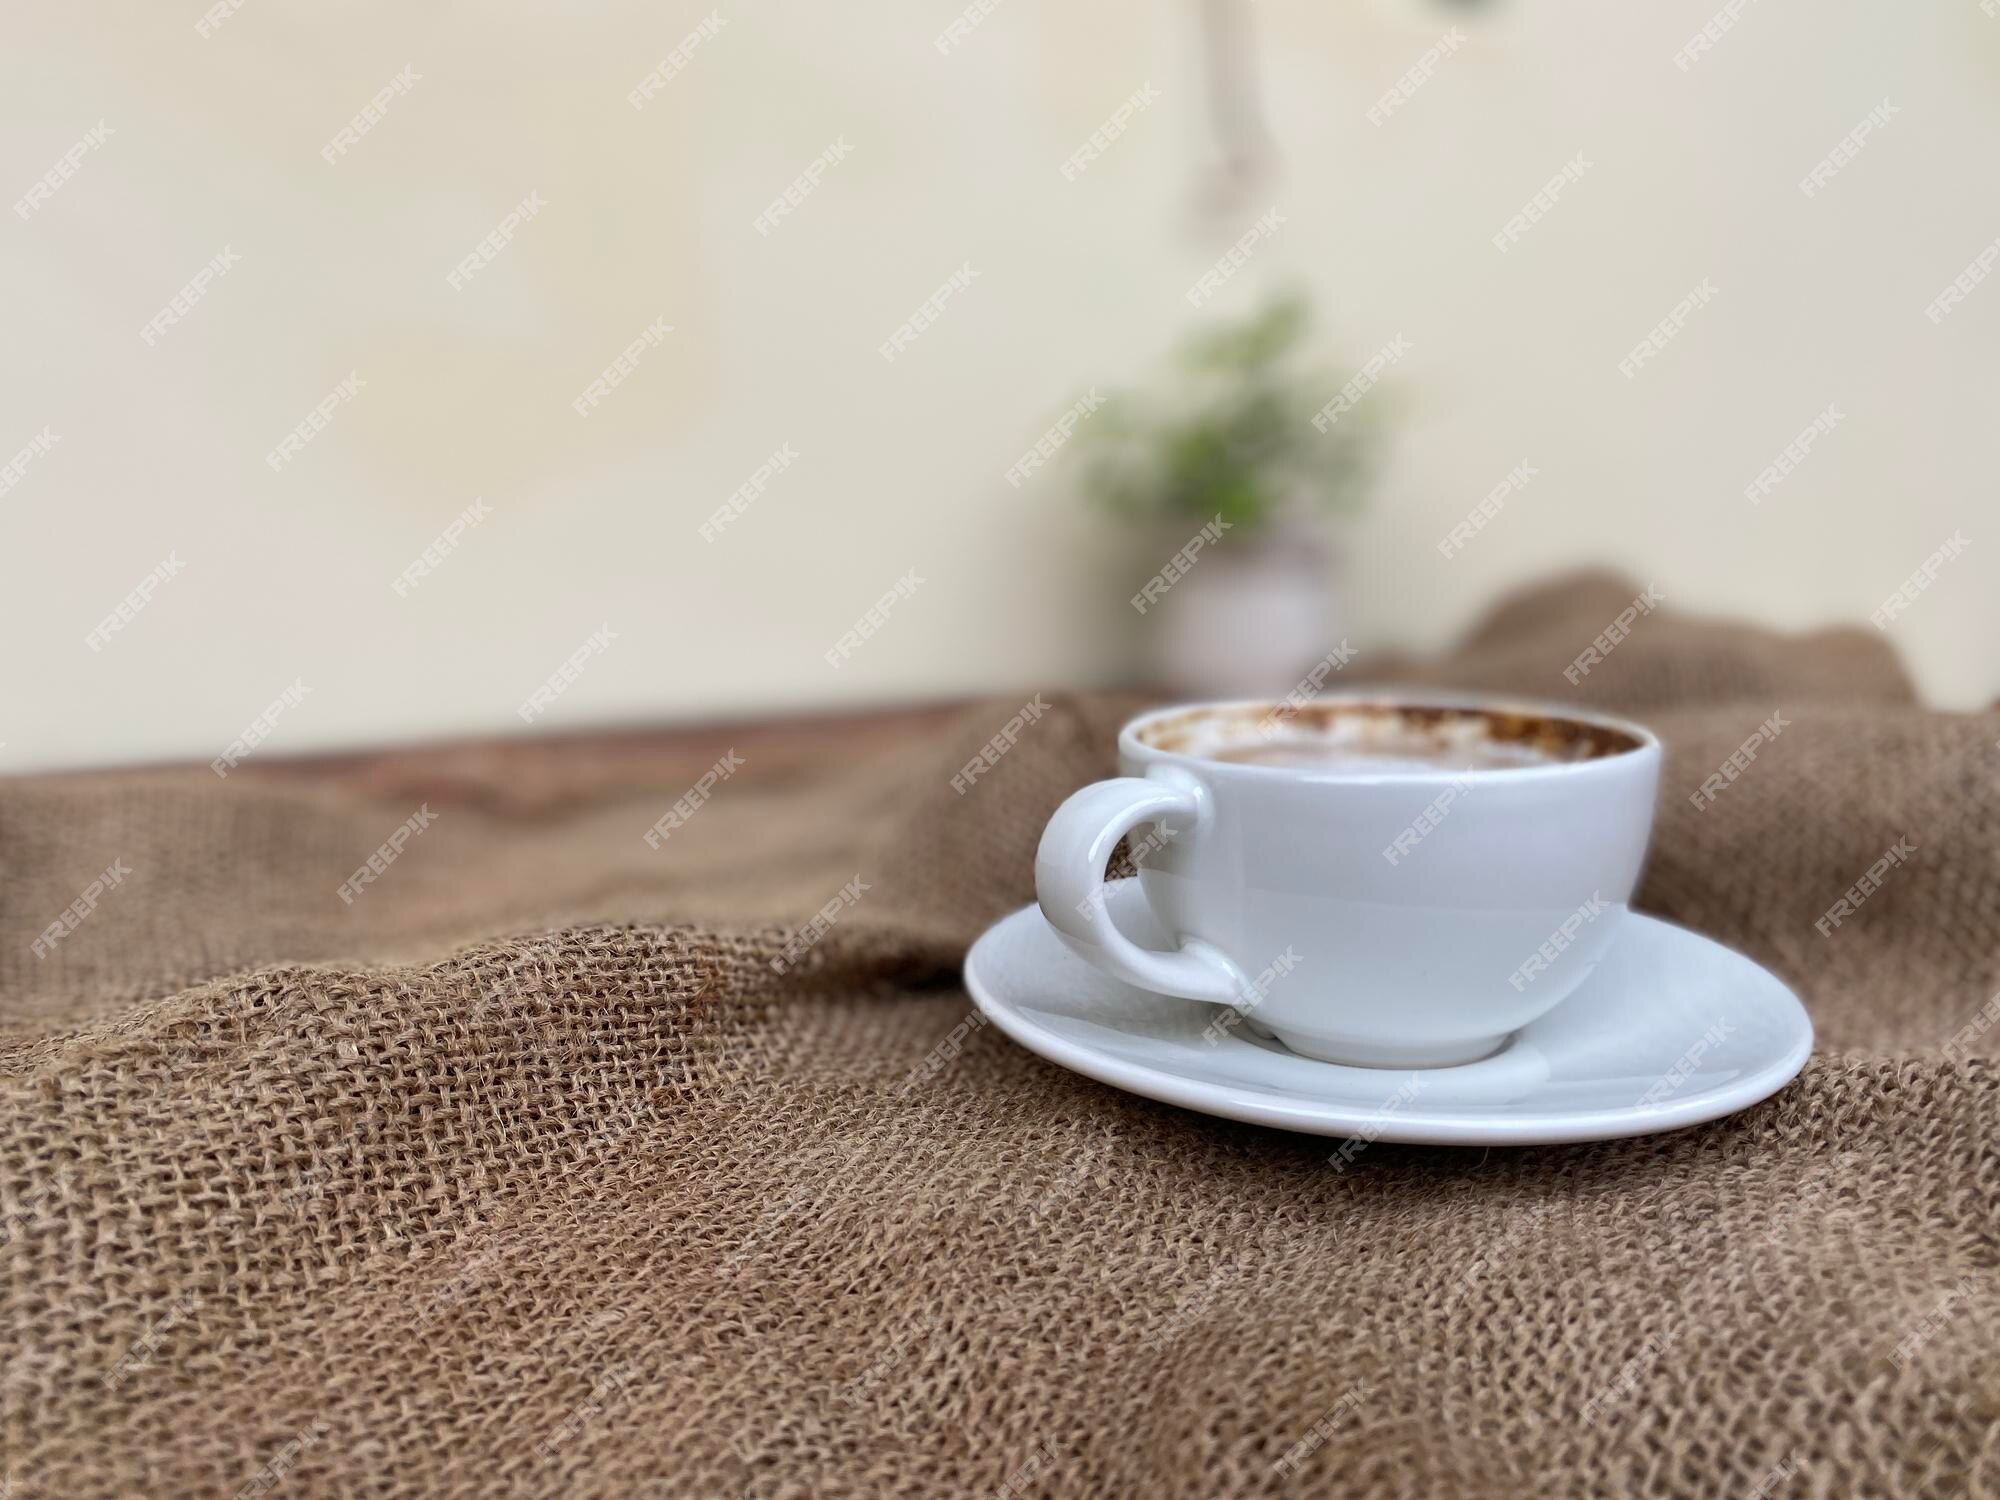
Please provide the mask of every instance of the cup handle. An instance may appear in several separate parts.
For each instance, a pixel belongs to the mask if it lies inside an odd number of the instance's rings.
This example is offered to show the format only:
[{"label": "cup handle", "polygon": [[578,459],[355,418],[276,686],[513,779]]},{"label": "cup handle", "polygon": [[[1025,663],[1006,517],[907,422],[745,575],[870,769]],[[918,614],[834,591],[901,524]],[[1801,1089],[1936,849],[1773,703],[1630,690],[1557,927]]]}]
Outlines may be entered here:
[{"label": "cup handle", "polygon": [[1227,1005],[1255,1002],[1255,991],[1234,963],[1217,949],[1202,940],[1177,937],[1178,952],[1145,950],[1128,939],[1110,919],[1103,871],[1118,841],[1141,823],[1174,821],[1183,833],[1200,827],[1213,817],[1208,790],[1182,770],[1161,767],[1145,778],[1121,777],[1089,785],[1062,803],[1045,829],[1036,857],[1036,891],[1043,915],[1078,955],[1106,974],[1152,992]]}]

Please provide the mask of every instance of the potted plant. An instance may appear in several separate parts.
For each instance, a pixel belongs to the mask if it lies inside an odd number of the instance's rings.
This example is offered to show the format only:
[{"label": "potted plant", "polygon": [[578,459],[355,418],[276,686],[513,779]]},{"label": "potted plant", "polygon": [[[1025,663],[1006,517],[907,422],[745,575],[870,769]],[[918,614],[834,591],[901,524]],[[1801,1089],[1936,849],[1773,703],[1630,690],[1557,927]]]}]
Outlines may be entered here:
[{"label": "potted plant", "polygon": [[1103,512],[1138,529],[1143,540],[1132,603],[1143,618],[1153,680],[1163,687],[1206,695],[1283,691],[1334,644],[1336,555],[1328,531],[1328,517],[1355,509],[1376,467],[1383,393],[1377,391],[1320,431],[1313,420],[1342,378],[1304,356],[1311,315],[1303,294],[1284,292],[1235,321],[1199,330],[1179,347],[1167,379],[1151,391],[1115,393],[1082,433],[1084,493]]}]

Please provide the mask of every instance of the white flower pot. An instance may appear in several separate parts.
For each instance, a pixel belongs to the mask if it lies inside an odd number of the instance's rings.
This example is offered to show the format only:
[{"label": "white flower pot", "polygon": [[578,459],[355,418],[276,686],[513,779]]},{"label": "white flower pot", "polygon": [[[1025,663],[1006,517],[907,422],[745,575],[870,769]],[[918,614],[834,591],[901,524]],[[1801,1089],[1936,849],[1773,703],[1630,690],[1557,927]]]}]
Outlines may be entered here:
[{"label": "white flower pot", "polygon": [[1148,613],[1152,676],[1164,688],[1191,697],[1253,696],[1285,693],[1339,642],[1335,604],[1336,554],[1317,536],[1288,530],[1257,536],[1224,538],[1204,552]]}]

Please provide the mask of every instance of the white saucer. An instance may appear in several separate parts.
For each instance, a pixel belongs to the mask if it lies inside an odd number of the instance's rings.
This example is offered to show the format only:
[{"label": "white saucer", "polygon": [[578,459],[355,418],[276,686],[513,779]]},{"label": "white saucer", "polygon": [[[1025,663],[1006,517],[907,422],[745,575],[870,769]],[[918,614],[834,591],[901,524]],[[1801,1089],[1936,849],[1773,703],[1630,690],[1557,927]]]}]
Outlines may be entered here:
[{"label": "white saucer", "polygon": [[[1068,950],[1033,905],[1000,920],[972,946],[965,963],[965,984],[982,1013],[1018,1043],[1052,1062],[1133,1093],[1230,1119],[1319,1135],[1428,1144],[1489,1145],[1563,1143],[1648,1134],[1717,1119],[1766,1099],[1798,1074],[1811,1052],[1813,1028],[1801,1004],[1783,983],[1746,957],[1684,929],[1632,912],[1610,954],[1577,992],[1485,1060],[1457,1067],[1416,1070],[1353,1068],[1309,1060],[1240,1027],[1203,1036],[1219,1008],[1145,992],[1099,973]],[[1111,914],[1143,946],[1169,948],[1132,878],[1107,885]]]}]

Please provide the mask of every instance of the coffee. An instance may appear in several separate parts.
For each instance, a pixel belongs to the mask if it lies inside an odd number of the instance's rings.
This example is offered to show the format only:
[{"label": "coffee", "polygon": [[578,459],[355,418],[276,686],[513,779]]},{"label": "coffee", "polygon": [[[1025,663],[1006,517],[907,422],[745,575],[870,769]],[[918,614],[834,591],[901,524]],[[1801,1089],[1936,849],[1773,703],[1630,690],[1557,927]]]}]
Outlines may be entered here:
[{"label": "coffee", "polygon": [[1250,742],[1216,749],[1207,758],[1234,764],[1347,771],[1359,774],[1389,774],[1401,772],[1482,771],[1558,764],[1563,758],[1524,744],[1475,738],[1458,743],[1412,739],[1363,740],[1297,736]]},{"label": "coffee", "polygon": [[1632,736],[1606,726],[1529,711],[1504,711],[1487,708],[1336,700],[1297,707],[1232,705],[1185,711],[1160,718],[1140,731],[1145,742],[1157,748],[1208,760],[1292,770],[1346,772],[1361,775],[1490,772],[1561,765],[1629,752],[1639,745]]}]

